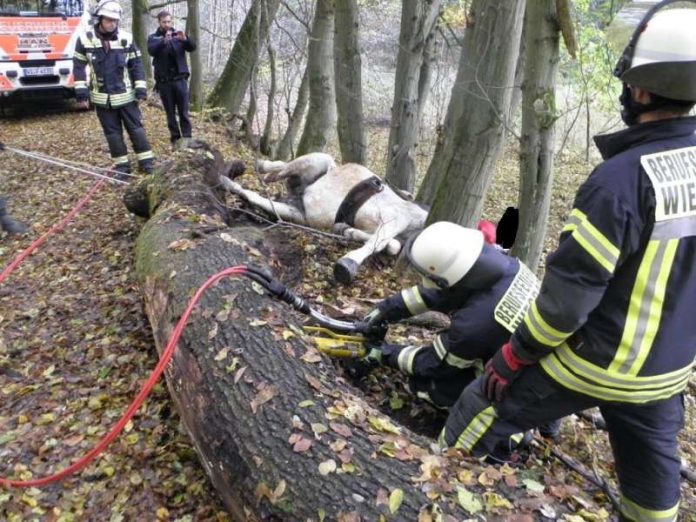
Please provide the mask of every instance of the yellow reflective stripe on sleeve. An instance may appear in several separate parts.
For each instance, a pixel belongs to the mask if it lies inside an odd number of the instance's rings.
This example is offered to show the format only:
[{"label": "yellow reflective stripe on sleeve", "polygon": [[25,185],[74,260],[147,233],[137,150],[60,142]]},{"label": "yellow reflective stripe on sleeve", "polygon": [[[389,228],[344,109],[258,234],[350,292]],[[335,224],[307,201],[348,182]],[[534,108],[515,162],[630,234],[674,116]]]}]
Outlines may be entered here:
[{"label": "yellow reflective stripe on sleeve", "polygon": [[472,360],[464,359],[455,355],[450,352],[448,352],[441,339],[441,335],[437,335],[434,340],[433,345],[437,354],[439,359],[450,366],[462,369],[468,368],[476,365],[478,360]]},{"label": "yellow reflective stripe on sleeve", "polygon": [[[609,375],[607,371],[581,359],[576,355],[573,361],[563,350],[571,351],[565,344],[539,362],[548,375],[561,385],[576,392],[603,400],[630,403],[642,403],[669,398],[683,390],[689,381],[693,364],[668,374],[644,377],[629,377],[617,374]],[[578,360],[583,362],[578,364]]]},{"label": "yellow reflective stripe on sleeve", "polygon": [[74,87],[76,90],[80,90],[81,89],[86,90],[87,88],[87,81],[77,80],[74,83]]},{"label": "yellow reflective stripe on sleeve", "polygon": [[140,161],[148,159],[154,158],[154,154],[151,150],[139,153],[136,154],[136,158]]},{"label": "yellow reflective stripe on sleeve", "polygon": [[679,502],[671,508],[664,510],[651,510],[643,507],[632,501],[622,494],[620,500],[620,512],[629,519],[638,522],[671,522],[677,520],[679,508]]},{"label": "yellow reflective stripe on sleeve", "polygon": [[87,56],[83,54],[76,51],[74,51],[73,56],[79,60],[85,62],[87,62]]},{"label": "yellow reflective stripe on sleeve", "polygon": [[412,287],[401,291],[401,296],[407,308],[413,317],[414,316],[429,310],[423,299],[417,286]]},{"label": "yellow reflective stripe on sleeve", "polygon": [[613,273],[619,258],[620,252],[619,248],[612,244],[595,226],[591,224],[586,215],[577,209],[573,209],[566,225],[562,230],[571,232],[573,239],[596,261],[609,272]]},{"label": "yellow reflective stripe on sleeve", "polygon": [[400,370],[406,374],[413,375],[413,363],[415,358],[418,353],[424,347],[408,346],[399,353],[397,359],[397,363]]},{"label": "yellow reflective stripe on sleeve", "polygon": [[478,414],[472,420],[460,435],[455,443],[454,447],[464,449],[465,451],[472,452],[474,446],[488,430],[497,416],[493,406],[489,406]]},{"label": "yellow reflective stripe on sleeve", "polygon": [[531,304],[525,317],[524,322],[532,336],[541,344],[551,347],[557,346],[569,337],[574,332],[562,332],[549,325],[543,318],[539,312],[536,301]]},{"label": "yellow reflective stripe on sleeve", "polygon": [[134,85],[136,89],[141,88],[147,88],[147,84],[145,80],[136,80],[134,83]]},{"label": "yellow reflective stripe on sleeve", "polygon": [[667,280],[673,264],[679,240],[675,239],[667,241],[650,241],[643,256],[630,299],[624,330],[614,359],[608,367],[608,371],[636,375],[640,371],[649,353],[658,330],[666,292]]}]

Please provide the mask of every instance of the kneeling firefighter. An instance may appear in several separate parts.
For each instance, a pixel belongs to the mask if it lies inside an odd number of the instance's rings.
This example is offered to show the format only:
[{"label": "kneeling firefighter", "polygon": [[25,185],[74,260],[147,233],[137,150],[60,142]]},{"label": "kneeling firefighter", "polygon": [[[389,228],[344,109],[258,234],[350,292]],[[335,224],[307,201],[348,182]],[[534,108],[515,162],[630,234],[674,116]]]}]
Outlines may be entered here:
[{"label": "kneeling firefighter", "polygon": [[[386,343],[373,347],[368,355],[368,359],[400,370],[410,376],[410,386],[413,393],[439,407],[448,408],[455,403],[466,386],[482,373],[484,365],[510,336],[522,319],[528,307],[539,292],[539,282],[533,273],[520,261],[503,253],[493,245],[487,244],[481,231],[464,227],[450,222],[438,222],[427,227],[404,249],[410,264],[422,277],[422,283],[385,299],[359,324],[358,331],[373,338],[385,335],[387,324],[431,310],[450,314],[451,328],[437,334],[432,344],[423,346],[399,346]],[[543,435],[554,436],[560,426],[559,422],[546,425],[541,430]]]}]

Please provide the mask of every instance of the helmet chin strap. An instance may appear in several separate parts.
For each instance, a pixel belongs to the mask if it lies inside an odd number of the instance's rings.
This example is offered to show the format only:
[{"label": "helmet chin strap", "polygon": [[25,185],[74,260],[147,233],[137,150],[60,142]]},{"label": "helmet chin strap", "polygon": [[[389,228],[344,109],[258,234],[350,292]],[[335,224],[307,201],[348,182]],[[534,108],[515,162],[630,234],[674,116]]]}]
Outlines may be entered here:
[{"label": "helmet chin strap", "polygon": [[621,118],[627,126],[632,126],[638,124],[640,116],[645,113],[660,109],[664,105],[661,103],[653,101],[647,104],[640,103],[633,99],[630,87],[624,82],[619,101],[621,105]]}]

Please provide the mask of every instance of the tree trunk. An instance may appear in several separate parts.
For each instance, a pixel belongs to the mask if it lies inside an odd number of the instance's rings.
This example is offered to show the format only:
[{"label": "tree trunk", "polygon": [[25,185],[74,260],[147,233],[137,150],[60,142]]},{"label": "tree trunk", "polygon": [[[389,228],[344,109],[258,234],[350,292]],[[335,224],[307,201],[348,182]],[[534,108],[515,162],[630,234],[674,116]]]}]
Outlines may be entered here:
[{"label": "tree trunk", "polygon": [[[231,52],[223,71],[207,101],[209,105],[223,107],[233,114],[238,113],[250,83],[253,70],[258,60],[261,43],[266,41],[270,25],[274,19],[281,0],[254,0],[238,34]],[[260,18],[267,20],[263,23],[259,22]],[[265,18],[264,13],[268,13],[268,19]]]},{"label": "tree trunk", "polygon": [[[402,438],[401,448],[425,455],[428,441],[403,429],[399,438],[373,427],[387,419],[355,395],[355,391],[336,377],[334,366],[326,359],[313,363],[303,361],[299,356],[313,351],[299,335],[286,336],[290,331],[301,332],[302,318],[275,300],[255,290],[246,278],[227,278],[206,293],[190,319],[166,373],[167,385],[202,463],[234,520],[318,520],[325,511],[328,520],[340,519],[340,513],[358,512],[365,520],[376,520],[389,509],[374,502],[380,488],[407,491],[397,516],[416,521],[420,507],[430,503],[424,493],[414,486],[411,479],[420,475],[418,459],[403,453],[405,461],[387,456],[377,447]],[[257,264],[277,260],[290,271],[279,278],[297,282],[301,270],[302,248],[291,243],[285,230],[266,231],[239,223],[228,229],[226,210],[218,204],[222,195],[211,189],[223,167],[218,152],[213,157],[182,153],[149,183],[149,207],[154,214],[144,226],[137,241],[136,268],[145,305],[158,350],[162,351],[194,290],[210,276],[227,267],[252,262]],[[293,450],[292,436],[311,442],[311,450]],[[331,460],[339,465],[337,474],[329,463],[330,476],[321,476],[319,464]],[[324,424],[332,429],[321,435]],[[344,447],[336,450],[336,440]]]},{"label": "tree trunk", "polygon": [[432,204],[428,221],[448,220],[469,226],[473,225],[480,214],[484,197],[490,183],[490,174],[501,148],[511,96],[520,42],[524,5],[524,0],[502,0],[495,2],[474,0],[468,28],[465,35],[457,77],[451,96],[444,128],[444,139],[439,143],[418,196],[421,201]]},{"label": "tree trunk", "polygon": [[274,155],[273,151],[274,147],[272,142],[273,124],[275,117],[274,111],[275,107],[275,96],[277,88],[277,84],[276,57],[274,49],[269,39],[267,43],[268,56],[269,56],[270,75],[271,81],[267,99],[267,111],[264,129],[260,142],[260,152],[265,155],[271,157]]},{"label": "tree trunk", "polygon": [[[420,520],[461,520],[469,518],[459,505],[463,487],[471,502],[482,503],[482,493],[499,495],[492,512],[504,519],[514,513],[531,520],[543,499],[560,517],[568,511],[568,504],[499,482],[481,487],[476,479],[491,467],[454,451],[435,456],[428,448],[431,442],[396,424],[370,406],[337,373],[334,364],[318,354],[300,330],[303,318],[243,278],[226,278],[208,290],[194,310],[165,373],[168,389],[205,469],[234,521],[289,520]],[[232,220],[219,188],[219,175],[229,170],[217,152],[204,145],[180,151],[153,176],[126,190],[128,208],[149,217],[136,241],[136,271],[158,352],[162,351],[195,290],[211,276],[228,267],[251,263],[281,268],[279,279],[292,284],[308,284],[302,277],[303,245],[282,227],[267,229]]]},{"label": "tree trunk", "polygon": [[333,23],[334,7],[333,0],[317,0],[308,49],[309,99],[309,110],[297,152],[298,156],[311,152],[323,151],[334,126],[336,113],[333,73]]},{"label": "tree trunk", "polygon": [[392,185],[409,192],[414,190],[416,179],[416,168],[414,158],[419,136],[421,114],[424,101],[418,96],[427,91],[425,78],[421,82],[421,73],[429,73],[429,67],[423,68],[426,50],[435,37],[434,30],[440,7],[440,0],[414,0],[409,2],[403,2],[395,78],[395,84],[390,133],[387,152],[386,180]]},{"label": "tree trunk", "polygon": [[152,80],[153,74],[151,63],[151,58],[147,50],[148,27],[149,15],[148,4],[147,0],[132,0],[132,32],[134,41],[141,51],[142,59],[146,80]]},{"label": "tree trunk", "polygon": [[334,56],[335,80],[338,137],[343,164],[348,162],[366,164],[367,147],[363,122],[363,110],[359,32],[359,13],[357,0],[336,0]]},{"label": "tree trunk", "polygon": [[528,3],[525,21],[527,25],[526,46],[528,57],[525,67],[522,108],[522,138],[520,156],[520,190],[519,197],[520,223],[513,254],[534,270],[538,265],[543,247],[550,203],[553,175],[554,128],[557,117],[555,99],[556,72],[559,59],[559,43],[560,37],[555,0],[539,0]]},{"label": "tree trunk", "polygon": [[203,86],[203,69],[201,57],[202,50],[201,45],[200,17],[199,8],[199,0],[187,0],[187,8],[186,31],[193,39],[197,46],[196,50],[189,55],[191,74],[189,84],[190,106],[192,110],[197,111],[201,110],[204,101]]},{"label": "tree trunk", "polygon": [[289,117],[288,126],[278,146],[275,159],[286,161],[294,156],[294,149],[295,139],[305,114],[307,107],[309,96],[309,68],[306,68],[303,74],[301,82],[298,91],[296,103],[291,116]]}]

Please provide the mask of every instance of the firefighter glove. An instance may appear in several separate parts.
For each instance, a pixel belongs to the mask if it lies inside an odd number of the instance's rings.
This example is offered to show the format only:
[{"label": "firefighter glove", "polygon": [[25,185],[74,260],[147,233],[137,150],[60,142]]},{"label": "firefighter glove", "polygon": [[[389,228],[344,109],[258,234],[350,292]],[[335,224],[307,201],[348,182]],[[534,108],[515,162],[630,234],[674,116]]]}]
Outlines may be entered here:
[{"label": "firefighter glove", "polygon": [[388,325],[381,310],[379,308],[375,308],[366,316],[355,324],[355,332],[363,335],[367,338],[373,341],[380,341],[384,339],[388,330]]},{"label": "firefighter glove", "polygon": [[500,402],[504,399],[507,389],[519,374],[522,369],[532,363],[520,358],[514,352],[512,343],[508,342],[500,349],[493,356],[486,365],[484,374],[481,379],[482,393],[492,402]]}]

